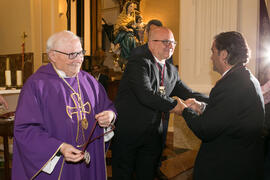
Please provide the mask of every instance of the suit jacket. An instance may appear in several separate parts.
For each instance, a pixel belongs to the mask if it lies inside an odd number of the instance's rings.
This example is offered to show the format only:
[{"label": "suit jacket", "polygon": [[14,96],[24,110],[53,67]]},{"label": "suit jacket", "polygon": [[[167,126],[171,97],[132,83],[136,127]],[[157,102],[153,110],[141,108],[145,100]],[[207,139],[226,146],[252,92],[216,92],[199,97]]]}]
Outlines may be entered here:
[{"label": "suit jacket", "polygon": [[256,78],[242,65],[234,66],[221,80],[219,80],[209,94],[209,102],[203,114],[199,116],[189,108],[185,108],[183,112],[183,116],[191,130],[202,140],[202,143],[195,163],[194,172],[194,180],[260,180],[263,173],[263,146],[262,133],[264,118],[264,110],[263,99],[259,84]]},{"label": "suit jacket", "polygon": [[177,101],[170,97],[177,96],[183,99],[186,99],[191,97],[196,98],[199,100],[207,101],[207,97],[199,93],[194,92],[190,89],[180,80],[176,67],[166,61],[165,82],[166,95],[160,95],[159,90],[160,82],[159,71],[154,58],[149,50],[146,48],[144,56],[132,56],[128,62],[119,87],[115,103],[116,109],[117,107],[118,117],[115,133],[115,142],[119,138],[129,143],[133,143],[139,139],[143,139],[146,134],[159,128],[161,120],[161,112],[167,112],[176,107]]}]

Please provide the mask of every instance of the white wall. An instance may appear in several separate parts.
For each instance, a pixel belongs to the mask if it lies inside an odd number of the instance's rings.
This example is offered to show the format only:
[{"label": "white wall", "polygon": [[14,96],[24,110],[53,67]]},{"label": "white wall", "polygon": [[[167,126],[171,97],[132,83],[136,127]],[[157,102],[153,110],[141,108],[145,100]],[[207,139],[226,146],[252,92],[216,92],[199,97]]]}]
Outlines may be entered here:
[{"label": "white wall", "polygon": [[259,0],[203,0],[205,1],[197,0],[181,0],[180,8],[180,45],[179,47],[181,56],[179,64],[180,64],[180,73],[182,80],[188,84],[192,88],[201,92],[208,93],[220,77],[221,76],[212,70],[212,64],[210,60],[211,51],[210,50],[214,35],[215,35],[223,31],[232,31],[230,30],[240,31],[246,38],[252,52],[252,56],[248,66],[255,75],[256,63],[255,59],[256,55],[256,49],[258,33],[258,24]]},{"label": "white wall", "polygon": [[[141,12],[141,14],[145,23],[152,19],[156,19],[161,20],[164,26],[165,26],[171,29],[174,35],[175,40],[179,43],[179,39],[180,29],[179,24],[181,23],[180,16],[180,4],[179,0],[142,0],[140,4]],[[173,58],[174,64],[179,65],[179,50],[178,48],[182,45],[178,43],[174,52]]]},{"label": "white wall", "polygon": [[[22,53],[21,43],[22,45],[22,37],[23,32],[26,32],[27,36],[25,43],[25,52],[34,52],[34,70],[38,69],[42,64],[42,53],[44,53],[46,49],[46,40],[52,33],[60,31],[66,29],[67,20],[65,15],[66,7],[66,0],[13,0],[0,0],[0,16],[1,20],[0,27],[0,54],[5,54]],[[60,11],[64,12],[63,16],[59,16]]]},{"label": "white wall", "polygon": [[[48,1],[40,0],[31,0],[30,6],[31,18],[30,16],[31,20],[30,19],[31,24],[32,42],[33,46],[32,50],[34,54],[34,70],[37,70],[42,64],[42,53],[46,53],[46,42],[50,35],[54,34],[53,33],[61,31],[67,29],[67,20],[65,15],[66,9],[66,1],[60,0],[46,0]],[[61,15],[60,14],[62,10],[65,14]]]},{"label": "white wall", "polygon": [[259,32],[259,0],[238,0],[239,5],[238,6],[238,25],[237,29],[244,35],[251,51],[251,56],[250,61],[248,65],[249,69],[251,70],[254,75],[257,75],[256,68],[256,61],[257,47]]},{"label": "white wall", "polygon": [[31,34],[30,11],[30,1],[28,0],[1,0],[0,3],[0,17],[1,21],[0,26],[0,41],[1,39],[0,48],[0,54],[8,54],[19,53],[23,50],[21,49],[22,39],[21,37],[23,34],[25,31],[28,36],[26,40],[26,47],[25,51],[27,52],[31,52],[32,50],[32,43],[30,39],[32,38]]}]

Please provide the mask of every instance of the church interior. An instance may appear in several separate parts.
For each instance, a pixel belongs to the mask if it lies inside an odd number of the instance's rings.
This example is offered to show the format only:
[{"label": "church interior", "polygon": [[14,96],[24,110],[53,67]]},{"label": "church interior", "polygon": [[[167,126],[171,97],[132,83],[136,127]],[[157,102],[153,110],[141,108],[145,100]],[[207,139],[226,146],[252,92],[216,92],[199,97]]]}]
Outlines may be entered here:
[{"label": "church interior", "polygon": [[[70,30],[82,38],[83,47],[86,52],[82,69],[94,75],[94,66],[100,73],[107,75],[106,88],[109,98],[114,101],[121,78],[124,71],[126,62],[119,53],[119,47],[113,43],[113,28],[126,0],[52,0],[48,1],[40,0],[0,0],[1,25],[0,32],[0,94],[7,100],[9,107],[7,111],[0,105],[0,179],[9,179],[12,166],[12,144],[14,116],[20,91],[23,85],[32,74],[41,66],[49,62],[46,52],[46,41],[51,34],[64,30]],[[158,19],[167,27],[171,29],[177,42],[173,58],[173,64],[178,67],[180,77],[189,87],[199,92],[209,94],[211,89],[221,76],[213,71],[210,59],[211,49],[211,44],[215,35],[224,31],[240,31],[245,37],[251,51],[251,56],[248,67],[261,83],[265,82],[263,71],[268,64],[265,56],[266,44],[269,37],[270,27],[268,14],[270,6],[270,0],[166,0],[131,0],[136,6],[134,13],[135,20],[135,14],[141,16],[141,23],[145,25],[150,19]],[[169,180],[192,180],[192,170],[197,153],[200,146],[200,141],[189,129],[182,117],[171,114],[169,124],[166,148],[163,154],[162,172]],[[111,174],[110,160],[111,156],[110,150],[107,155],[107,170],[109,179]],[[145,41],[142,33],[135,46],[142,45]]]}]

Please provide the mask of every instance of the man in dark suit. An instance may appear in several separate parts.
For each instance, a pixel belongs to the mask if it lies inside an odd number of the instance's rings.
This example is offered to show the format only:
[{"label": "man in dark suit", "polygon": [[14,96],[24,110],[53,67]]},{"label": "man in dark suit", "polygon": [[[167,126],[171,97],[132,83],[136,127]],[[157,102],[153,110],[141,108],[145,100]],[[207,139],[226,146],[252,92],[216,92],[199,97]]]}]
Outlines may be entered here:
[{"label": "man in dark suit", "polygon": [[264,139],[265,139],[264,143],[265,147],[264,152],[265,159],[264,160],[264,180],[270,180],[270,170],[269,172],[270,166],[270,137],[269,133],[270,127],[270,88],[270,80],[267,80],[269,81],[262,86],[261,87],[264,99],[265,107],[265,115],[264,132],[265,136]]},{"label": "man in dark suit", "polygon": [[[185,103],[179,103],[180,107],[180,113],[185,119],[187,124],[190,128],[202,142],[195,164],[194,171],[194,180],[258,180],[262,179],[263,171],[263,143],[262,134],[264,118],[264,104],[259,82],[245,66],[248,62],[249,54],[249,50],[244,38],[240,33],[233,31],[218,34],[215,38],[212,47],[212,54],[211,58],[213,65],[213,69],[223,76],[221,78],[210,92],[209,102],[203,114],[199,115],[190,108],[186,107]],[[194,101],[199,106],[200,102]]]},{"label": "man in dark suit", "polygon": [[[158,27],[162,27],[163,26],[162,22],[156,19],[151,19],[147,24],[145,29],[147,37],[147,41],[148,41],[149,33],[154,29]],[[130,56],[144,56],[149,51],[148,48],[148,42],[146,43],[133,49]],[[162,134],[163,140],[163,148],[161,149],[164,149],[166,145],[166,141],[168,128],[169,120],[169,113],[166,113],[166,116],[162,122],[163,124],[163,130]],[[160,158],[158,165],[156,175],[157,178],[163,180],[161,179],[166,179],[165,175],[160,171],[160,169],[162,162],[162,152]],[[172,55],[166,62],[173,64],[173,62]]]},{"label": "man in dark suit", "polygon": [[173,34],[168,28],[163,27],[159,27],[151,31],[149,37],[148,48],[144,55],[132,56],[128,63],[122,78],[115,103],[118,114],[118,118],[116,126],[115,135],[112,145],[112,174],[113,180],[131,180],[134,172],[137,180],[153,180],[162,149],[162,119],[167,118],[168,112],[175,112],[178,101],[170,97],[177,96],[185,99],[193,97],[201,101],[208,100],[202,94],[194,92],[185,85],[180,79],[176,67],[166,61],[172,56],[176,43]]}]

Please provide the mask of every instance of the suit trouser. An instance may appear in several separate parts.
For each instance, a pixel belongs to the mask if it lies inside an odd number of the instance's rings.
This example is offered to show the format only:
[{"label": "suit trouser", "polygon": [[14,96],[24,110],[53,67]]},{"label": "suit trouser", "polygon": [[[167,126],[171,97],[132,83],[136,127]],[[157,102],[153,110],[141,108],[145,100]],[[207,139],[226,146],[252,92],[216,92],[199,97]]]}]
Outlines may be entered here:
[{"label": "suit trouser", "polygon": [[166,146],[166,142],[167,138],[168,127],[169,119],[166,119],[161,121],[162,123],[162,147],[161,154],[159,160],[157,169],[158,168],[160,168],[162,164],[162,153]]},{"label": "suit trouser", "polygon": [[150,180],[154,179],[155,174],[157,165],[161,154],[162,144],[162,140],[161,135],[156,129],[155,132],[150,132],[141,138],[136,142],[132,144],[129,142],[124,142],[118,139],[117,136],[113,139],[112,148],[112,180],[132,180],[135,173],[136,180]]}]

